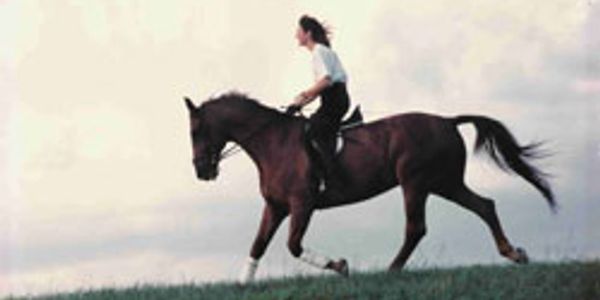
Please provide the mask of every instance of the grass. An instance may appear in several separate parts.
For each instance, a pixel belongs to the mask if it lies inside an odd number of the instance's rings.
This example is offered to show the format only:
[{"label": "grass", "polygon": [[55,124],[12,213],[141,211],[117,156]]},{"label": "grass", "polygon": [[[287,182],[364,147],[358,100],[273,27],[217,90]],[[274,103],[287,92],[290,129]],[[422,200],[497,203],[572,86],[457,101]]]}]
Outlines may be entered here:
[{"label": "grass", "polygon": [[235,299],[427,299],[600,299],[600,261],[587,262],[539,263],[522,266],[481,266],[407,271],[394,273],[380,272],[354,273],[348,279],[335,276],[296,277],[264,281],[244,287],[229,283],[203,285],[191,284],[172,286],[141,285],[123,289],[106,289],[83,291],[63,294],[40,296],[33,299],[162,299],[216,299],[220,300]]}]

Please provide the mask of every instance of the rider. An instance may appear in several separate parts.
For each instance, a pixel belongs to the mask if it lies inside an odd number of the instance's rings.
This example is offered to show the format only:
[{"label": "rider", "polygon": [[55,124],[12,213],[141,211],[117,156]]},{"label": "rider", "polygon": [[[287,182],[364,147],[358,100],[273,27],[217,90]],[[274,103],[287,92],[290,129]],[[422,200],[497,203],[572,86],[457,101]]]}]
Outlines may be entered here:
[{"label": "rider", "polygon": [[326,179],[339,175],[335,165],[335,138],[343,117],[349,108],[350,100],[346,89],[347,75],[336,53],[332,50],[328,36],[329,32],[316,18],[305,15],[300,18],[296,34],[299,45],[308,49],[312,54],[312,63],[315,79],[315,83],[309,88],[298,95],[287,110],[287,114],[294,114],[304,106],[320,96],[321,104],[317,111],[310,116],[310,128],[308,132],[309,139],[316,142],[316,149],[327,172]]}]

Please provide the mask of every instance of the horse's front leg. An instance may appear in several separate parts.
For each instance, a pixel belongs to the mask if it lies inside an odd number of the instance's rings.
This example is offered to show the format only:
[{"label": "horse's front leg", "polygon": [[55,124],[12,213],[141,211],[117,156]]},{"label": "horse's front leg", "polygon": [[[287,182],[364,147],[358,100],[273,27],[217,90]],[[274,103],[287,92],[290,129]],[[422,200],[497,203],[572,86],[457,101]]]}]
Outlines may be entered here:
[{"label": "horse's front leg", "polygon": [[253,280],[258,266],[258,262],[265,252],[268,245],[280,224],[284,220],[288,213],[287,210],[273,206],[272,204],[267,203],[264,208],[262,218],[259,229],[251,249],[250,254],[240,275],[239,283],[245,284]]},{"label": "horse's front leg", "polygon": [[314,251],[302,246],[302,240],[308,227],[314,208],[301,199],[294,199],[291,201],[290,222],[290,227],[288,241],[288,247],[292,255],[302,261],[318,268],[332,270],[344,276],[348,276],[349,272],[347,263],[345,259],[335,261],[327,257],[321,255]]}]

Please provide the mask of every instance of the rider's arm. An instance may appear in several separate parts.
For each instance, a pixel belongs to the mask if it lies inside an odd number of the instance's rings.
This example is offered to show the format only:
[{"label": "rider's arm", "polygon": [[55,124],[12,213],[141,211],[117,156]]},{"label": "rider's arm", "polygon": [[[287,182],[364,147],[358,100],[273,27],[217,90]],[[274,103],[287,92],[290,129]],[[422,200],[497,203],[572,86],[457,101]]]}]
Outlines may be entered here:
[{"label": "rider's arm", "polygon": [[329,76],[325,76],[319,80],[310,88],[300,94],[294,101],[294,105],[302,106],[306,105],[316,99],[319,94],[326,88],[331,85],[331,80]]}]

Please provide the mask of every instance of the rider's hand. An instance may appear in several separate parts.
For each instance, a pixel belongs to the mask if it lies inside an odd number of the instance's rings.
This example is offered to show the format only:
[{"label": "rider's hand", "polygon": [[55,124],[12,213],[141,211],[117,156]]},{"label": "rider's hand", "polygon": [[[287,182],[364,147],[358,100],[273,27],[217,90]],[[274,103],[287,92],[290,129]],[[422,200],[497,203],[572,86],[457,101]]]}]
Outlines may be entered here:
[{"label": "rider's hand", "polygon": [[293,115],[297,112],[301,110],[301,108],[300,106],[296,104],[291,104],[293,105],[288,106],[285,112],[288,115]]},{"label": "rider's hand", "polygon": [[294,98],[294,101],[295,105],[298,105],[298,103],[302,103],[304,101],[308,98],[305,92],[303,92],[299,94]]}]

